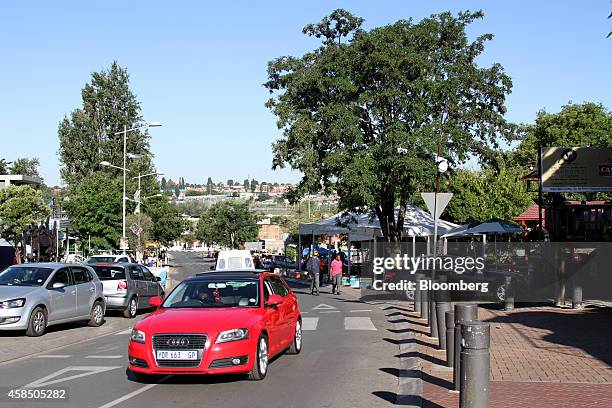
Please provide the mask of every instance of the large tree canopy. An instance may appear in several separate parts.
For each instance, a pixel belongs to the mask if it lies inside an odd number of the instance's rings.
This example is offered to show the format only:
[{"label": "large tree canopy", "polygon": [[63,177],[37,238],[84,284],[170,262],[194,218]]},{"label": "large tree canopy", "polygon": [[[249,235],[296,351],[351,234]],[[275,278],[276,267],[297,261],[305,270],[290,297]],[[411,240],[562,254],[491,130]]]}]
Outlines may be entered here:
[{"label": "large tree canopy", "polygon": [[248,203],[234,202],[229,202],[225,201],[214,204],[202,213],[196,229],[196,237],[200,240],[208,244],[215,244],[232,248],[236,248],[246,242],[257,240],[258,229],[256,218],[249,210]]},{"label": "large tree canopy", "polygon": [[[411,20],[400,20],[393,24],[365,31],[360,28],[363,20],[343,10],[337,10],[317,24],[304,27],[305,34],[323,39],[321,47],[300,57],[283,56],[269,63],[267,88],[273,95],[266,104],[278,118],[277,124],[283,135],[273,146],[273,169],[289,165],[304,175],[291,198],[295,199],[309,192],[335,190],[340,198],[340,206],[345,209],[364,208],[376,212],[384,235],[390,241],[400,240],[406,205],[414,200],[417,192],[433,188],[436,168],[434,164],[438,141],[442,146],[444,155],[453,163],[462,163],[475,154],[484,161],[502,138],[510,139],[513,129],[504,119],[506,95],[511,91],[512,82],[498,63],[482,69],[474,61],[483,53],[485,42],[493,37],[486,33],[469,42],[465,31],[468,26],[483,13],[437,14],[416,23]],[[397,219],[393,209],[398,203],[400,209]]]},{"label": "large tree canopy", "polygon": [[[123,166],[123,136],[114,134],[127,128],[133,128],[144,124],[140,113],[141,107],[136,97],[129,88],[129,74],[114,61],[110,69],[92,73],[90,82],[85,85],[81,92],[83,106],[78,108],[60,122],[58,132],[60,146],[59,151],[62,178],[69,184],[77,184],[85,177],[100,169],[100,162],[106,161],[119,166]],[[128,161],[128,167],[136,175],[139,171],[145,174],[154,170],[151,163],[152,155],[149,148],[149,134],[145,131],[133,131],[128,133],[127,142],[127,152],[142,155],[141,159]],[[116,175],[118,170],[107,170]],[[148,190],[153,190],[153,185],[147,185]],[[143,178],[144,183],[153,184]]]},{"label": "large tree canopy", "polygon": [[510,155],[516,163],[526,168],[536,168],[539,146],[546,147],[612,147],[612,112],[606,109],[603,105],[591,102],[580,104],[568,104],[562,107],[561,111],[557,113],[549,113],[543,110],[538,113],[534,124],[525,126],[525,136],[516,150]]},{"label": "large tree canopy", "polygon": [[25,230],[32,224],[37,224],[44,220],[49,214],[50,210],[48,206],[43,203],[42,196],[42,192],[26,185],[20,186],[12,185],[0,190],[0,236],[12,242],[15,246]]}]

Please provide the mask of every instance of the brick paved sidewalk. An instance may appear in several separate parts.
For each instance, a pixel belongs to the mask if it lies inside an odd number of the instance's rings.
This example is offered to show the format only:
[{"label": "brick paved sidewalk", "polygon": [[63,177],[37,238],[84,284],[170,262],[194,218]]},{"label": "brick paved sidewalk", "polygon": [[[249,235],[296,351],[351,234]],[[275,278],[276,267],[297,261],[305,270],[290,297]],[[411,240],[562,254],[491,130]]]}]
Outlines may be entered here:
[{"label": "brick paved sidewalk", "polygon": [[[547,307],[521,308],[510,312],[479,308],[479,319],[491,323],[491,407],[612,407],[612,309],[598,308],[577,311]],[[445,351],[437,350],[437,339],[430,338],[425,320],[418,319],[414,313],[408,313],[408,318],[415,333],[418,353],[421,361],[423,386],[423,407],[459,407],[459,394],[449,391],[452,387],[452,369],[445,367]]]}]

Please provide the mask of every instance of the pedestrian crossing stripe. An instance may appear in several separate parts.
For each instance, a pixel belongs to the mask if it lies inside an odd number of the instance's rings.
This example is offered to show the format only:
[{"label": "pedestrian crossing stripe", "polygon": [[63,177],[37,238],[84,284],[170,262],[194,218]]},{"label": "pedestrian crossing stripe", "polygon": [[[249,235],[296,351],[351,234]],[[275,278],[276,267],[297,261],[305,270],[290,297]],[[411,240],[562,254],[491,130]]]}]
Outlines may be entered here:
[{"label": "pedestrian crossing stripe", "polygon": [[303,317],[302,320],[302,329],[303,331],[307,331],[316,330],[317,328],[318,323],[319,319],[318,317]]},{"label": "pedestrian crossing stripe", "polygon": [[337,309],[337,308],[330,305],[324,304],[320,304],[317,306],[312,308],[311,310],[332,310]]}]

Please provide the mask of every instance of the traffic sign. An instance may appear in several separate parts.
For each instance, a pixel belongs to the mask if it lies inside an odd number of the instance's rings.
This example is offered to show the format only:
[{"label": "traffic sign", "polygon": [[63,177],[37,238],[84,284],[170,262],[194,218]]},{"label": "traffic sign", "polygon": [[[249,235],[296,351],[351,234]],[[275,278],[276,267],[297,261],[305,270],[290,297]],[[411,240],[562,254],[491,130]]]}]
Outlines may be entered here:
[{"label": "traffic sign", "polygon": [[128,250],[129,248],[128,240],[127,237],[122,237],[120,240],[120,249],[123,250]]},{"label": "traffic sign", "polygon": [[131,232],[135,235],[139,236],[142,233],[143,229],[137,224],[135,223],[130,226],[130,228]]},{"label": "traffic sign", "polygon": [[[425,193],[421,193],[422,198],[424,201],[430,213],[434,218],[435,220],[439,219],[441,214],[450,201],[453,196],[453,193],[437,193],[437,199],[435,192],[427,192]],[[437,209],[437,214],[434,214],[434,207],[438,208]]]}]

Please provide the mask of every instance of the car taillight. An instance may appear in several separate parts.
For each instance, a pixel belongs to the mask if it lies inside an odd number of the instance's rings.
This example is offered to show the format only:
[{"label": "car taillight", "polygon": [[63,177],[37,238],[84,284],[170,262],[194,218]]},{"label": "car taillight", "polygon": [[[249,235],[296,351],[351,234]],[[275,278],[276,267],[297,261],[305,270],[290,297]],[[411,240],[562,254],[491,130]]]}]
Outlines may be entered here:
[{"label": "car taillight", "polygon": [[387,281],[395,278],[396,274],[394,271],[388,271],[385,275],[385,280]]},{"label": "car taillight", "polygon": [[121,281],[118,285],[117,290],[118,292],[123,291],[127,291],[127,282],[125,281]]}]

